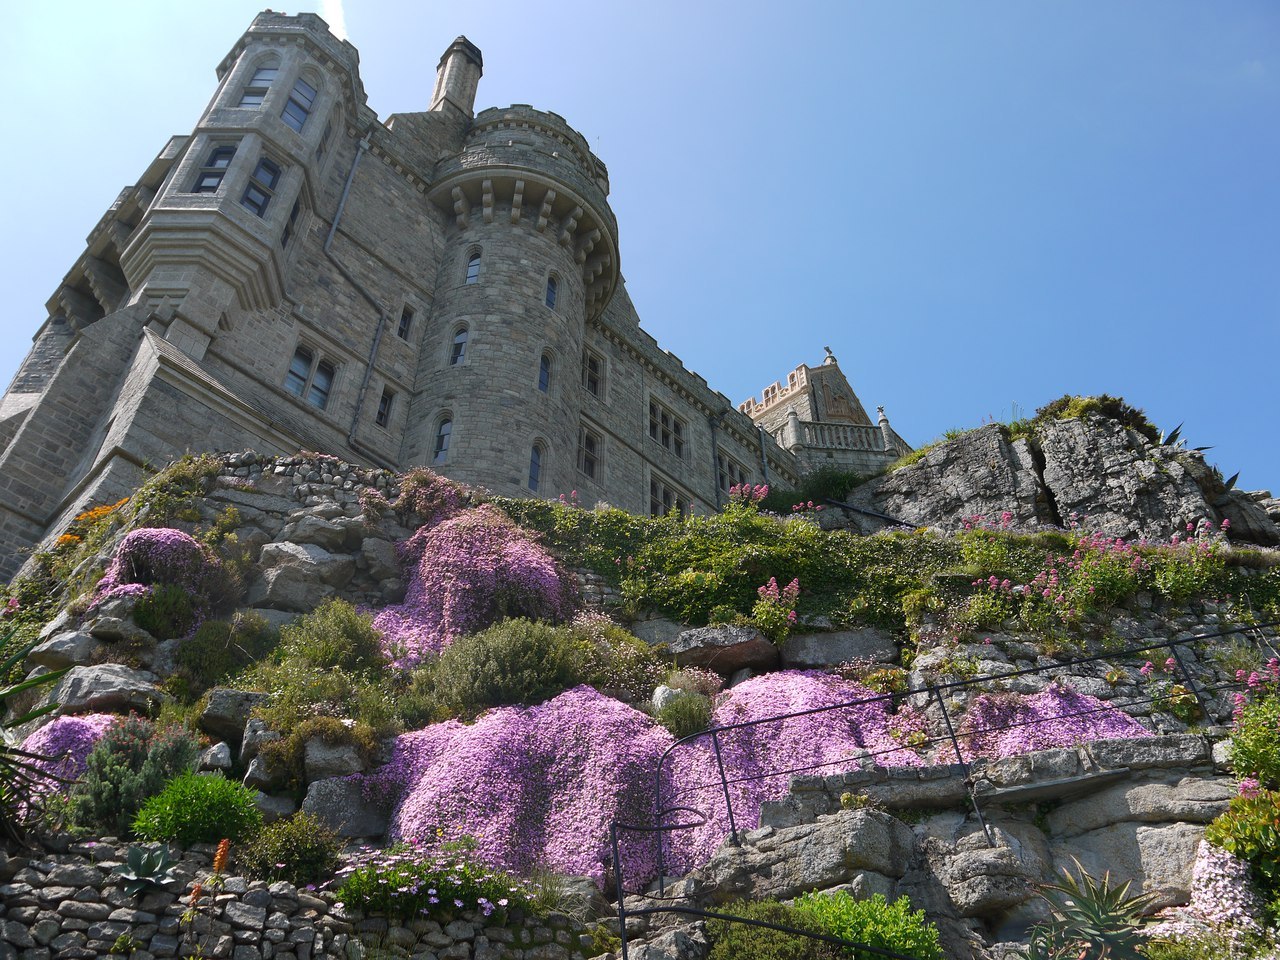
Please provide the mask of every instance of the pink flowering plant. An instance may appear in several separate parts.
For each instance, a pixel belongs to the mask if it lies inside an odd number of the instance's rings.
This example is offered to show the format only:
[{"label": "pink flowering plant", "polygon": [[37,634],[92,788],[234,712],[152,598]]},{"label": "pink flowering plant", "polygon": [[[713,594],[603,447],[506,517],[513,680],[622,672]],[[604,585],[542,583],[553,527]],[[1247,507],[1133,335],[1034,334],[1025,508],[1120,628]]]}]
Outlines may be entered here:
[{"label": "pink flowering plant", "polygon": [[1270,789],[1280,789],[1280,677],[1280,659],[1272,658],[1262,671],[1239,671],[1236,679],[1246,689],[1235,694],[1236,702],[1233,721],[1231,762],[1233,771],[1240,778],[1253,778]]},{"label": "pink flowering plant", "polygon": [[968,762],[980,756],[999,758],[1040,750],[1079,745],[1097,740],[1147,737],[1152,735],[1140,722],[1097,698],[1076,691],[1067,685],[1054,682],[1036,694],[1026,695],[1008,692],[982,694],[971,703],[957,729],[962,754]]},{"label": "pink flowering plant", "polygon": [[780,644],[786,640],[797,621],[796,605],[800,592],[800,584],[798,579],[794,579],[784,587],[779,587],[776,578],[771,577],[768,582],[757,589],[758,598],[752,610],[751,620],[763,633],[776,643]]},{"label": "pink flowering plant", "polygon": [[730,502],[739,505],[757,505],[769,495],[770,489],[768,485],[754,485],[746,483],[732,485],[729,489]]},{"label": "pink flowering plant", "polygon": [[42,759],[33,762],[46,774],[40,788],[43,793],[57,789],[59,782],[77,781],[84,772],[88,755],[109,730],[119,722],[120,718],[117,714],[94,713],[58,717],[29,735],[21,744],[21,750],[40,755]]},{"label": "pink flowering plant", "polygon": [[1207,826],[1205,836],[1207,841],[1249,864],[1253,881],[1267,905],[1267,910],[1273,921],[1280,918],[1280,792],[1267,789],[1251,788],[1231,799],[1228,809]]},{"label": "pink flowering plant", "polygon": [[397,666],[410,668],[465,634],[472,633],[505,618],[521,616],[555,621],[568,617],[576,606],[572,580],[549,554],[493,505],[483,504],[431,526],[424,526],[400,546],[401,558],[409,573],[405,602],[380,609],[372,623],[385,637],[387,652]]},{"label": "pink flowering plant", "polygon": [[1190,899],[1187,904],[1163,915],[1161,921],[1146,928],[1143,932],[1157,943],[1184,944],[1205,940],[1223,952],[1202,956],[1243,957],[1254,955],[1251,946],[1264,934],[1265,906],[1255,888],[1248,863],[1212,843],[1201,841],[1198,846],[1192,872]]},{"label": "pink flowering plant", "polygon": [[402,843],[386,849],[363,848],[349,857],[326,888],[333,890],[344,907],[407,921],[427,919],[448,922],[464,912],[476,912],[487,918],[498,913],[500,919],[508,909],[528,909],[533,892],[527,883],[505,872],[483,866],[459,850],[432,850],[418,843]]}]

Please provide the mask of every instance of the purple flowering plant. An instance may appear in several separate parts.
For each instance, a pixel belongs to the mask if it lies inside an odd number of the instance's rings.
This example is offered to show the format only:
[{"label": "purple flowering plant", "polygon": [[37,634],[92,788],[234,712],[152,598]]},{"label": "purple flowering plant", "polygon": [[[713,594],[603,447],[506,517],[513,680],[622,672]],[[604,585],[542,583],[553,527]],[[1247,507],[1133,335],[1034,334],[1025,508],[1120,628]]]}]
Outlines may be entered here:
[{"label": "purple flowering plant", "polygon": [[1079,745],[1097,740],[1148,737],[1152,734],[1137,720],[1095,697],[1077,692],[1068,685],[1054,682],[1036,694],[1026,695],[1005,692],[982,694],[971,703],[957,730],[962,754],[967,762],[979,757],[999,758],[1040,750]]},{"label": "purple flowering plant", "polygon": [[33,763],[46,774],[40,788],[42,792],[49,792],[57,788],[59,781],[75,781],[84,773],[88,755],[106,734],[121,719],[117,714],[95,713],[58,717],[29,735],[21,744],[21,750],[43,757]]},{"label": "purple flowering plant", "polygon": [[521,616],[557,621],[572,614],[576,600],[571,578],[549,554],[494,506],[483,504],[431,526],[424,526],[400,546],[401,560],[408,569],[408,589],[403,603],[382,608],[374,617],[373,624],[384,636],[388,655],[398,667],[413,667],[463,634],[473,633],[504,618]]},{"label": "purple flowering plant", "polygon": [[402,843],[385,849],[363,848],[348,857],[325,888],[332,890],[347,908],[394,917],[405,921],[426,918],[447,922],[463,910],[475,911],[486,917],[508,908],[528,908],[532,892],[526,882],[503,871],[491,869],[456,851],[433,850],[416,843]]}]

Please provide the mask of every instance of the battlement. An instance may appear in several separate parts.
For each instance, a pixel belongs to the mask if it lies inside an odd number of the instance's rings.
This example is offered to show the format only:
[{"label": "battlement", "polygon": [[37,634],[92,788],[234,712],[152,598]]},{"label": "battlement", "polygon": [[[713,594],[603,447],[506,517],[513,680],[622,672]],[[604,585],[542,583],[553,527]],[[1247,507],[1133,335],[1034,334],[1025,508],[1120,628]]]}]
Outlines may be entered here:
[{"label": "battlement", "polygon": [[778,404],[806,388],[809,382],[809,367],[804,363],[788,374],[786,387],[778,380],[763,389],[761,401],[751,397],[739,404],[738,409],[754,419],[762,415]]}]

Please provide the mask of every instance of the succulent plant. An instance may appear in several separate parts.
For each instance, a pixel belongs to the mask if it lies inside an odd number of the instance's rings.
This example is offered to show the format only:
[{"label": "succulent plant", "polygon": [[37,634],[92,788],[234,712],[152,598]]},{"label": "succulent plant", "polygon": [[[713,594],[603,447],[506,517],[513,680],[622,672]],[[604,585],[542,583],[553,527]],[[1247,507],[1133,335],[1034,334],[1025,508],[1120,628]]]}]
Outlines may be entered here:
[{"label": "succulent plant", "polygon": [[1152,895],[1129,896],[1130,881],[1116,886],[1107,871],[1099,881],[1090,876],[1075,858],[1075,876],[1064,867],[1062,882],[1042,886],[1041,895],[1049,902],[1053,915],[1051,920],[1034,928],[1025,956],[1030,960],[1142,960],[1144,955],[1138,948],[1147,941],[1139,931],[1140,916],[1153,900]]},{"label": "succulent plant", "polygon": [[167,845],[157,845],[148,847],[141,845],[134,845],[129,848],[126,863],[118,866],[111,872],[125,881],[123,885],[126,893],[131,896],[135,896],[150,887],[162,889],[169,883],[180,879],[174,872],[175,863]]}]

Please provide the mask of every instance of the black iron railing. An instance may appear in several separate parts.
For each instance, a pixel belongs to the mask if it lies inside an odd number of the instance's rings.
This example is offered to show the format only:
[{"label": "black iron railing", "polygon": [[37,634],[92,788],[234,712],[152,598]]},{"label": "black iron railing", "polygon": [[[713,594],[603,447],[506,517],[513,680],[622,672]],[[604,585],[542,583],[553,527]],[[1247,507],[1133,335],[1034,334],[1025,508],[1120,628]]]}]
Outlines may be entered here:
[{"label": "black iron railing", "polygon": [[[668,913],[728,921],[773,929],[831,943],[853,946],[872,955],[910,960],[893,951],[800,929],[691,907],[682,899],[666,899],[663,837],[668,833],[704,826],[710,817],[694,806],[664,806],[662,768],[674,750],[709,737],[716,762],[716,779],[692,784],[669,796],[669,800],[719,786],[729,822],[729,842],[737,846],[740,842],[730,789],[734,785],[812,772],[823,768],[857,763],[887,754],[949,743],[965,782],[970,803],[990,845],[996,846],[986,823],[961,741],[967,736],[956,732],[944,694],[1032,675],[1069,674],[1073,668],[1098,662],[1138,658],[1156,651],[1167,651],[1187,692],[1194,697],[1201,714],[1209,718],[1207,698],[1225,690],[1238,690],[1245,685],[1235,679],[1217,684],[1196,683],[1180,651],[1188,645],[1234,635],[1253,634],[1259,648],[1280,657],[1265,629],[1280,626],[1278,620],[1141,645],[1058,662],[1052,665],[1025,668],[979,677],[960,679],[718,726],[677,740],[660,756],[654,776],[655,824],[629,824],[616,821],[611,825],[611,844],[623,960],[628,957],[626,919]],[[922,695],[938,705],[946,731],[913,746],[899,745],[876,750],[863,750],[844,758],[732,778],[726,773],[721,750],[721,734],[875,703],[891,703]],[[647,898],[658,906],[627,908],[620,839],[621,832],[657,835],[658,894]],[[1167,700],[1167,692],[1121,699],[1115,698],[1088,709],[983,727],[974,733],[988,734],[1124,708],[1155,706]],[[686,822],[666,823],[668,818],[683,814]]]}]

